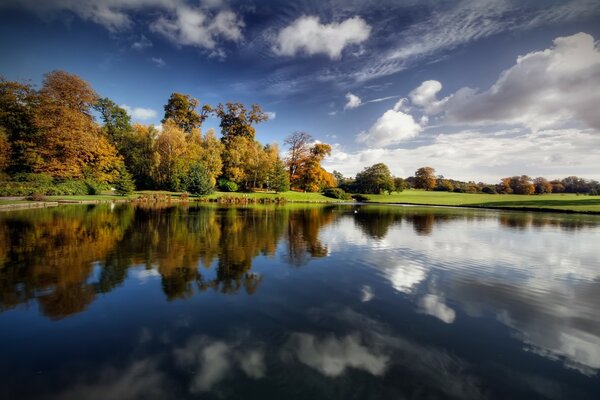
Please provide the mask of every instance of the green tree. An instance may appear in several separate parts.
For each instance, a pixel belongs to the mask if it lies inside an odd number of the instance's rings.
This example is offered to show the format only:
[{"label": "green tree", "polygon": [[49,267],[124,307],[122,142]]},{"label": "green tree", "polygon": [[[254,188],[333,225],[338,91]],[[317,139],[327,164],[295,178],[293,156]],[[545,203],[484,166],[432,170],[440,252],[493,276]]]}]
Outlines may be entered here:
[{"label": "green tree", "polygon": [[287,169],[283,161],[279,159],[277,159],[269,176],[269,188],[273,190],[277,193],[289,191],[290,189],[289,174]]},{"label": "green tree", "polygon": [[167,120],[171,120],[177,126],[185,132],[189,134],[193,129],[200,128],[202,124],[212,111],[212,107],[207,104],[203,106],[199,114],[196,110],[199,105],[199,101],[185,94],[177,93],[172,93],[167,103],[164,107],[165,113],[162,122],[164,124]]},{"label": "green tree", "polygon": [[131,174],[127,170],[123,164],[119,169],[119,173],[118,177],[114,183],[115,192],[120,195],[125,195],[133,193],[135,189],[135,185],[132,178]]},{"label": "green tree", "polygon": [[392,192],[395,187],[393,178],[389,169],[384,163],[378,163],[364,169],[364,170],[356,175],[355,183],[356,189],[359,193],[373,194],[377,194],[385,192]]},{"label": "green tree", "polygon": [[211,175],[208,169],[201,163],[197,162],[191,166],[189,171],[187,175],[186,183],[187,189],[190,193],[198,195],[207,195],[213,192],[214,188]]},{"label": "green tree", "polygon": [[396,192],[400,192],[404,191],[405,188],[406,190],[406,183],[404,180],[404,178],[394,178],[394,189]]},{"label": "green tree", "polygon": [[229,102],[224,105],[220,103],[214,111],[221,121],[220,124],[222,136],[221,141],[227,146],[230,141],[236,137],[244,137],[254,141],[255,133],[255,129],[252,125],[268,120],[268,116],[264,113],[259,105],[253,104],[249,111],[243,103],[233,103]]},{"label": "green tree", "polygon": [[131,119],[126,110],[120,107],[109,98],[100,98],[93,107],[99,113],[103,123],[103,129],[112,144],[122,153],[125,139],[125,136],[130,134],[132,130]]},{"label": "green tree", "polygon": [[415,188],[421,189],[430,190],[434,189],[436,185],[435,169],[430,167],[420,167],[415,173]]}]

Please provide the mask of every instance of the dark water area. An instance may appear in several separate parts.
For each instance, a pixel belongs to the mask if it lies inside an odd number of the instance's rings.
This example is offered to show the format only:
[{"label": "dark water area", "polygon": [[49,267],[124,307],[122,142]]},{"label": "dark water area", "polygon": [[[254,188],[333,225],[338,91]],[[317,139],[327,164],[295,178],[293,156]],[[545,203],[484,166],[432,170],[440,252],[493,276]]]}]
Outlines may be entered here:
[{"label": "dark water area", "polygon": [[600,399],[600,218],[596,216],[520,213],[416,207],[364,206],[303,206],[230,208],[208,206],[147,207],[127,205],[93,205],[0,213],[0,399],[385,399]]}]

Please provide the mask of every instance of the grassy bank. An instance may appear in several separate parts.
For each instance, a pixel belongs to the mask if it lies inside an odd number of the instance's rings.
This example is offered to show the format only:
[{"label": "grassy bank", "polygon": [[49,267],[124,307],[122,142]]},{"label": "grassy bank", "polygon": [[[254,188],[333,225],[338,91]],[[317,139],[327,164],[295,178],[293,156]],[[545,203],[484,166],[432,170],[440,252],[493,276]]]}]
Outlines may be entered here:
[{"label": "grassy bank", "polygon": [[[570,194],[554,194],[526,196],[522,195],[499,195],[432,192],[417,190],[406,190],[406,191],[389,195],[367,195],[368,202],[373,203],[404,204],[472,207],[543,211],[556,211],[590,213],[600,213],[600,196],[589,196]],[[329,198],[319,193],[305,193],[289,191],[284,193],[268,193],[264,192],[252,193],[233,193],[217,192],[201,198],[191,195],[187,201],[216,200],[223,197],[245,198],[252,199],[272,199],[281,198],[290,203],[339,203],[340,200]],[[146,196],[165,195],[175,201],[179,200],[181,193],[158,191],[140,191],[128,196],[106,195],[56,196],[47,196],[47,202],[107,202],[132,200]],[[0,206],[14,204],[27,203],[27,200],[17,199],[0,199]]]},{"label": "grassy bank", "polygon": [[576,212],[587,212],[600,213],[600,196],[592,196],[569,194],[523,195],[497,195],[439,192],[415,190],[408,190],[390,195],[367,195],[368,202],[379,203],[408,204],[452,206],[460,206],[515,209],[550,210]]}]

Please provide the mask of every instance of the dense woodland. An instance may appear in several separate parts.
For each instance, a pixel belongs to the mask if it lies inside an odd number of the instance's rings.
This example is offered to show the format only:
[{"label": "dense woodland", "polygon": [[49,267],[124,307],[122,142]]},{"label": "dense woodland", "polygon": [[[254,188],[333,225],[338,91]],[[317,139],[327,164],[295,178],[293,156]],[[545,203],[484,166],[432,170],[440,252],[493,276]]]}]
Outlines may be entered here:
[{"label": "dense woodland", "polygon": [[[293,132],[283,141],[288,149],[284,158],[277,144],[261,144],[255,137],[255,126],[269,119],[258,104],[248,107],[241,103],[230,102],[211,106],[185,94],[173,93],[165,104],[161,128],[151,125],[133,124],[127,112],[110,99],[99,96],[87,82],[72,74],[62,71],[54,71],[45,75],[41,88],[37,89],[30,84],[0,79],[0,196],[98,194],[111,188],[123,195],[138,190],[165,190],[205,195],[216,189],[229,192],[263,190],[282,192],[289,190],[320,192],[334,198],[349,198],[348,193],[384,193],[412,188],[428,190],[470,193],[510,193],[519,194],[572,193],[599,194],[600,183],[572,176],[561,180],[533,179],[525,175],[504,178],[497,184],[465,182],[445,178],[430,167],[419,168],[414,175],[405,179],[394,176],[385,164],[379,163],[365,169],[352,178],[348,178],[336,171],[329,173],[320,164],[333,151],[330,145],[317,142],[306,132]],[[220,119],[220,138],[212,128],[203,133],[202,125],[210,115]]]}]

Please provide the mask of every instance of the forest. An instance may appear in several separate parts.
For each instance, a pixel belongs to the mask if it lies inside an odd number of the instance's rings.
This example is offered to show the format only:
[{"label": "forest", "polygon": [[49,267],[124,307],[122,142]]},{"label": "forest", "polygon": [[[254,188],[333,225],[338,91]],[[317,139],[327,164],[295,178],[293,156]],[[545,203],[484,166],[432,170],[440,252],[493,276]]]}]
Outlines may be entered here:
[{"label": "forest", "polygon": [[[1,79],[0,84],[0,170],[2,183],[0,196],[30,195],[32,191],[50,195],[96,194],[113,187],[118,193],[127,194],[136,189],[182,191],[201,195],[210,193],[215,187],[223,191],[264,189],[280,192],[293,188],[304,191],[320,191],[334,185],[333,176],[321,167],[321,161],[331,153],[331,146],[314,142],[309,134],[298,132],[290,135],[284,143],[291,145],[290,156],[284,164],[277,144],[261,144],[255,137],[255,125],[269,119],[258,104],[248,107],[241,103],[231,102],[214,106],[203,104],[186,94],[173,93],[165,105],[161,128],[133,123],[125,110],[110,99],[100,97],[87,82],[72,74],[62,71],[54,71],[45,75],[41,88],[37,91],[32,85]],[[202,133],[202,124],[210,114],[220,119],[220,139],[212,128]]]},{"label": "forest", "polygon": [[[329,173],[320,164],[333,151],[330,145],[314,140],[310,134],[298,130],[283,139],[288,151],[284,154],[276,143],[262,144],[256,138],[256,126],[269,118],[257,103],[247,106],[238,102],[219,103],[215,106],[202,103],[188,94],[172,93],[166,102],[161,127],[133,123],[126,110],[111,99],[99,96],[89,83],[77,76],[64,71],[53,71],[46,74],[39,90],[30,84],[0,79],[0,196],[69,195],[93,195],[112,190],[119,194],[129,194],[136,190],[161,190],[206,195],[216,190],[226,192],[273,191],[278,193],[293,190],[307,192],[322,192],[328,197],[350,199],[349,193],[375,194],[413,189],[467,193],[512,194],[578,193],[596,195],[600,192],[600,183],[573,176],[559,180],[523,175],[503,178],[497,184],[449,179],[437,174],[433,167],[420,167],[410,178],[395,177],[384,163],[379,163],[366,168],[354,177],[346,177],[336,171]],[[203,123],[210,115],[219,119],[220,135],[212,129],[202,130]]]}]

